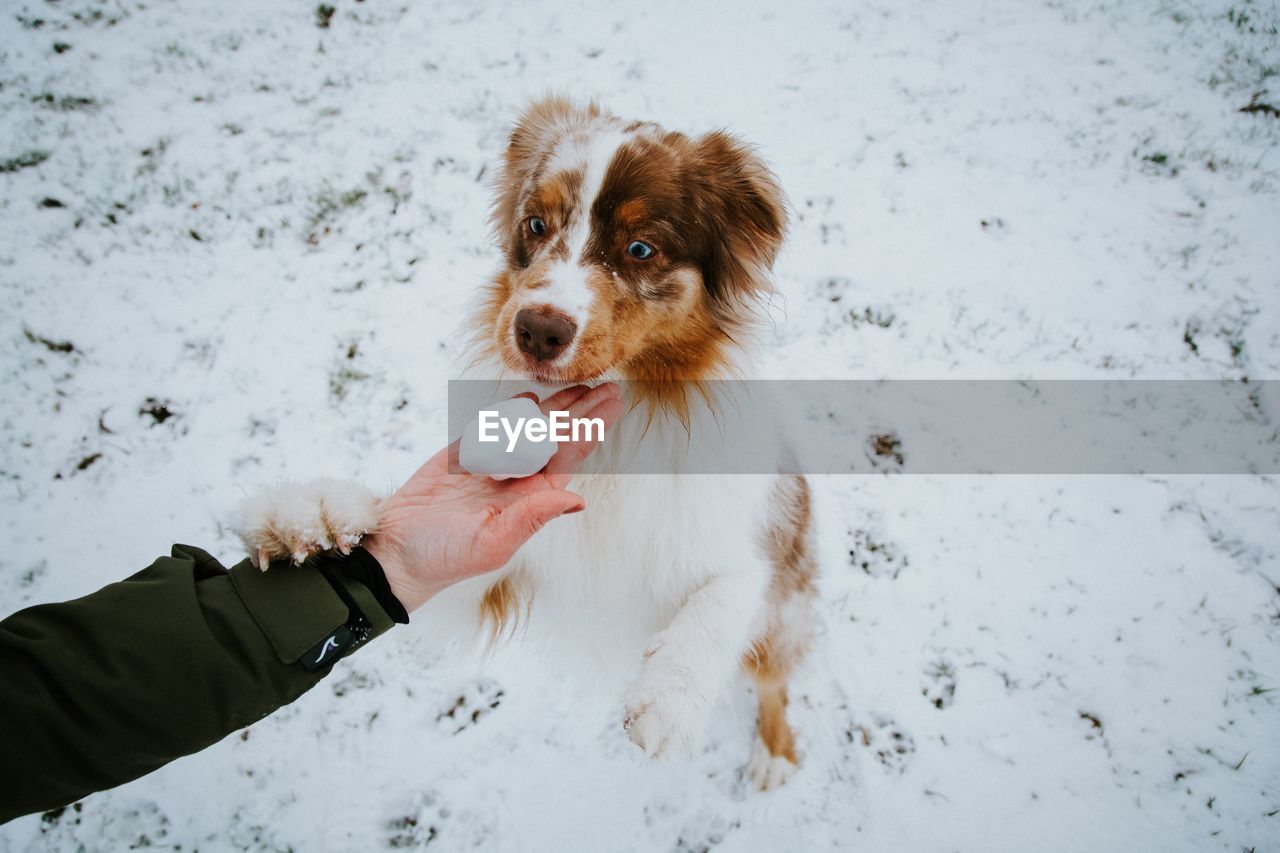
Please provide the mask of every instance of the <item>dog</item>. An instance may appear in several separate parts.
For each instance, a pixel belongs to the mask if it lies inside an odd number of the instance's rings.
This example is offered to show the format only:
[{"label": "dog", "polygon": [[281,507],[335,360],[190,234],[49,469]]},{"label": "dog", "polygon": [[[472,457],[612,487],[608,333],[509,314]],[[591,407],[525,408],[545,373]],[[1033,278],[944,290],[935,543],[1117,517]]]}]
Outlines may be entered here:
[{"label": "dog", "polygon": [[[816,579],[810,493],[806,479],[795,474],[679,475],[691,445],[713,454],[725,414],[734,404],[713,380],[747,376],[766,302],[773,293],[771,270],[784,238],[787,208],[778,182],[753,149],[729,134],[716,130],[696,137],[612,115],[596,105],[549,96],[531,104],[512,130],[496,179],[491,221],[505,262],[481,296],[470,323],[473,375],[554,385],[622,379],[628,412],[570,485],[585,498],[589,512],[559,520],[528,541],[503,570],[453,586],[427,603],[423,623],[460,619],[496,638],[519,632],[566,637],[601,656],[603,666],[635,668],[620,715],[631,739],[651,756],[695,753],[707,729],[716,699],[740,668],[755,682],[759,731],[745,772],[760,790],[783,785],[799,765],[795,737],[787,719],[788,680],[811,643]],[[261,565],[284,556],[300,561],[319,548],[349,548],[376,527],[379,497],[361,486],[326,480],[280,487],[251,500],[242,511],[242,538]],[[670,473],[657,476],[612,475],[628,455],[670,459]]]}]

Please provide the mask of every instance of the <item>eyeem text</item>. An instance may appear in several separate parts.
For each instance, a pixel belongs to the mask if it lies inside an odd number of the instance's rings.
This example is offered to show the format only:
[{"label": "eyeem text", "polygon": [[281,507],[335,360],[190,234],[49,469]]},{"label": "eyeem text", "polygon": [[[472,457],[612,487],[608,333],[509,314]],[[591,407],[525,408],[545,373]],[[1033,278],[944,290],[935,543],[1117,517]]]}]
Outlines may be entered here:
[{"label": "eyeem text", "polygon": [[568,411],[553,410],[546,418],[532,417],[519,417],[513,421],[494,410],[481,410],[478,417],[479,431],[479,441],[483,443],[497,443],[504,433],[507,439],[506,453],[513,452],[521,436],[528,441],[538,443],[546,441],[558,442],[603,441],[606,426],[602,418],[571,418]]}]

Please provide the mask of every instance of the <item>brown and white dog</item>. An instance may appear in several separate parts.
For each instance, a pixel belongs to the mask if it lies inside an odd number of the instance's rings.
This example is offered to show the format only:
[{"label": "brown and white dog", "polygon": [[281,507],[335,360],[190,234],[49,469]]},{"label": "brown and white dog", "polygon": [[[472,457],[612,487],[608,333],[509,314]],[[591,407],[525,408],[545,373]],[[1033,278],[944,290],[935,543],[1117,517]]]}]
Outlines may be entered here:
[{"label": "brown and white dog", "polygon": [[[436,624],[456,616],[501,636],[518,622],[522,632],[569,640],[634,673],[624,703],[624,722],[632,740],[651,755],[692,753],[700,743],[717,697],[740,667],[754,679],[759,705],[759,736],[746,772],[757,786],[767,790],[783,784],[798,764],[794,736],[785,716],[788,678],[810,644],[815,576],[808,483],[800,476],[678,474],[692,444],[714,457],[724,412],[741,401],[721,400],[716,389],[689,394],[690,382],[745,377],[763,303],[773,292],[770,270],[785,233],[785,204],[776,180],[750,147],[720,131],[694,138],[553,97],[534,103],[515,126],[497,179],[493,221],[506,263],[488,288],[471,327],[478,355],[473,375],[494,378],[518,376],[545,385],[621,378],[632,406],[649,410],[647,416],[623,418],[574,482],[590,511],[559,520],[529,541],[499,573],[456,585],[427,603],[421,623]],[[242,528],[251,554],[303,556],[319,547],[348,546],[376,524],[378,498],[355,484],[318,483],[281,487],[248,503]],[[635,453],[670,459],[668,476],[617,476],[606,474]]]}]

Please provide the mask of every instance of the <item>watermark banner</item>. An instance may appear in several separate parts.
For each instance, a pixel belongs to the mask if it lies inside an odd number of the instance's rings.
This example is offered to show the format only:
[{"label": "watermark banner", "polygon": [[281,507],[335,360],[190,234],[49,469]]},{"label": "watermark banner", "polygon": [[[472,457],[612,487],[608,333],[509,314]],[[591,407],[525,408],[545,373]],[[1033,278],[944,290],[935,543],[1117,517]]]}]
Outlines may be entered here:
[{"label": "watermark banner", "polygon": [[[584,470],[613,474],[863,474],[892,472],[910,474],[1280,474],[1280,381],[1148,380],[719,380],[661,384],[621,381],[625,411]],[[502,449],[509,447],[512,435],[530,436],[530,430],[480,416],[497,402],[531,390],[544,400],[551,390],[525,381],[454,380],[449,383],[449,426],[451,440],[483,423]]]}]

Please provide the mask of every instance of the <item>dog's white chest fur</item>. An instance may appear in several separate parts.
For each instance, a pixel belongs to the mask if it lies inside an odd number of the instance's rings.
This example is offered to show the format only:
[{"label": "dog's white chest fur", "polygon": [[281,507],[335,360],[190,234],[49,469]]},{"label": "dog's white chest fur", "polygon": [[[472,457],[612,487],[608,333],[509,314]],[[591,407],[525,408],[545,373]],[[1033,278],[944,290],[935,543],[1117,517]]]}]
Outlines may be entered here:
[{"label": "dog's white chest fur", "polygon": [[633,665],[651,637],[670,622],[677,610],[713,576],[755,573],[764,581],[768,571],[761,552],[770,477],[627,475],[590,475],[578,478],[573,487],[587,499],[587,512],[555,521],[516,555],[514,570],[528,572],[534,598],[530,631],[562,638],[586,628],[594,637],[573,636],[591,649],[624,656]]},{"label": "dog's white chest fur", "polygon": [[[569,487],[585,497],[586,512],[557,519],[522,547],[504,570],[520,603],[513,625],[523,639],[545,644],[554,654],[591,660],[596,671],[625,675],[632,673],[647,646],[694,594],[714,578],[739,578],[752,595],[735,604],[753,624],[764,614],[763,592],[771,571],[764,549],[774,475],[621,474],[589,472],[625,470],[637,459],[643,467],[661,459],[661,470],[678,471],[681,458],[697,458],[704,464],[721,439],[708,411],[693,413],[692,435],[706,437],[707,447],[690,441],[690,431],[673,418],[649,421],[637,412],[622,419]],[[459,586],[428,605],[422,621],[452,622],[460,610],[482,616],[478,600],[495,581],[486,577]]]}]

